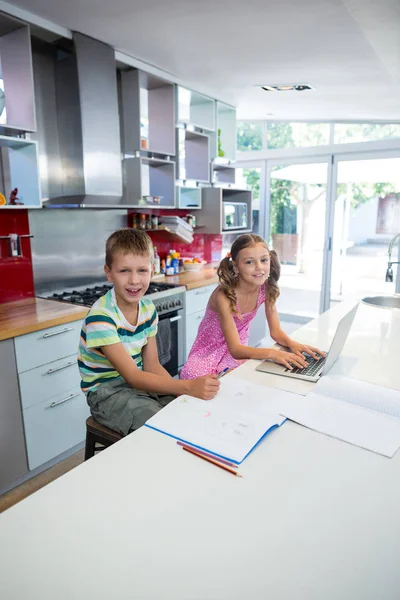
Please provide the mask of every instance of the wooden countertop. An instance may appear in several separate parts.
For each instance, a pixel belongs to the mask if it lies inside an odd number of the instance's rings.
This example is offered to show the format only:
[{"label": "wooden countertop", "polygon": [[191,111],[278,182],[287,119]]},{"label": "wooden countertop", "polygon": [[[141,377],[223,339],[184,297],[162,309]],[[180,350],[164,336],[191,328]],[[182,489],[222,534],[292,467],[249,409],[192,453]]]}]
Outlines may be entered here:
[{"label": "wooden countertop", "polygon": [[166,276],[154,279],[154,283],[160,282],[169,284],[186,286],[187,291],[208,285],[217,284],[219,280],[217,275],[216,268],[204,268],[199,271],[193,272],[186,272],[178,274],[179,275]]},{"label": "wooden countertop", "polygon": [[[0,341],[35,331],[85,318],[89,308],[38,298],[31,298],[15,302],[0,304]],[[156,278],[154,282],[168,283],[178,286],[185,286],[187,290],[197,289],[204,286],[219,283],[215,268],[204,268],[196,272],[185,272],[178,275]]]},{"label": "wooden countertop", "polygon": [[78,307],[70,304],[37,298],[31,298],[19,301],[0,304],[0,340],[3,340],[18,336],[81,319],[85,317],[89,309],[85,307]]}]

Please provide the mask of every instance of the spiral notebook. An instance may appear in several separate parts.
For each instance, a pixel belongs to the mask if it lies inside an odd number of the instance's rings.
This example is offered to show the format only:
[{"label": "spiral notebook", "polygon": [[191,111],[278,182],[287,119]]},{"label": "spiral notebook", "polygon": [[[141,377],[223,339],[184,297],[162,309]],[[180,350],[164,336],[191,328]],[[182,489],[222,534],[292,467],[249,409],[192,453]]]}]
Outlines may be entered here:
[{"label": "spiral notebook", "polygon": [[232,376],[221,379],[221,387],[215,399],[208,401],[200,400],[191,396],[183,395],[178,397],[150,419],[145,426],[234,463],[240,464],[263,438],[270,432],[284,423],[285,417],[281,416],[276,409],[277,403],[283,404],[287,398],[296,399],[298,395],[251,383]]}]

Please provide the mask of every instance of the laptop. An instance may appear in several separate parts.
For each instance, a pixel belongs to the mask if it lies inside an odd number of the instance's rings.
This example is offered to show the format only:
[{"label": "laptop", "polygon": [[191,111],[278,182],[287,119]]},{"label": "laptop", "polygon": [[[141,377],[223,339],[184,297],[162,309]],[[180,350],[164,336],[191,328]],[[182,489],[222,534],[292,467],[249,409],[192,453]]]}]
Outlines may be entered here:
[{"label": "laptop", "polygon": [[318,360],[313,359],[310,355],[303,353],[309,365],[303,368],[295,367],[289,369],[283,365],[278,364],[268,360],[266,360],[256,367],[256,371],[258,371],[315,382],[322,376],[327,374],[339,357],[347,338],[358,307],[358,303],[340,320],[326,357],[322,357]]}]

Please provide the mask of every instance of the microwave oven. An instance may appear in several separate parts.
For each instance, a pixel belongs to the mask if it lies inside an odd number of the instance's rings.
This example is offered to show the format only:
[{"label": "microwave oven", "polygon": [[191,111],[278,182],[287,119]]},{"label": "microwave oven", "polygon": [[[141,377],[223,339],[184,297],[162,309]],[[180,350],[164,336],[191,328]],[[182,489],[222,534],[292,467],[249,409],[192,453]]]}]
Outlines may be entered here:
[{"label": "microwave oven", "polygon": [[222,202],[223,217],[222,230],[225,231],[240,229],[250,229],[249,224],[248,207],[247,203],[243,202]]}]

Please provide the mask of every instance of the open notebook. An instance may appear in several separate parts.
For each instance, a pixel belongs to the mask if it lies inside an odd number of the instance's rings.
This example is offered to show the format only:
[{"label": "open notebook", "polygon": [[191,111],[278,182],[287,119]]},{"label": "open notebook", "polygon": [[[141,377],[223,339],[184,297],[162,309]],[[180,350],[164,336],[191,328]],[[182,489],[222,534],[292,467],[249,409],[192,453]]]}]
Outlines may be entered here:
[{"label": "open notebook", "polygon": [[288,419],[321,433],[388,457],[392,457],[400,446],[400,391],[339,375],[333,376],[328,375],[321,378],[312,392],[303,397],[300,402],[287,402],[278,409]]},{"label": "open notebook", "polygon": [[226,376],[221,381],[221,386],[216,398],[210,401],[205,401],[186,395],[178,397],[150,419],[145,425],[146,426],[234,463],[240,464],[264,436],[273,429],[280,426],[286,419],[270,406],[280,401],[284,404],[286,397],[301,398],[289,392],[277,390],[245,381],[235,377]]}]

